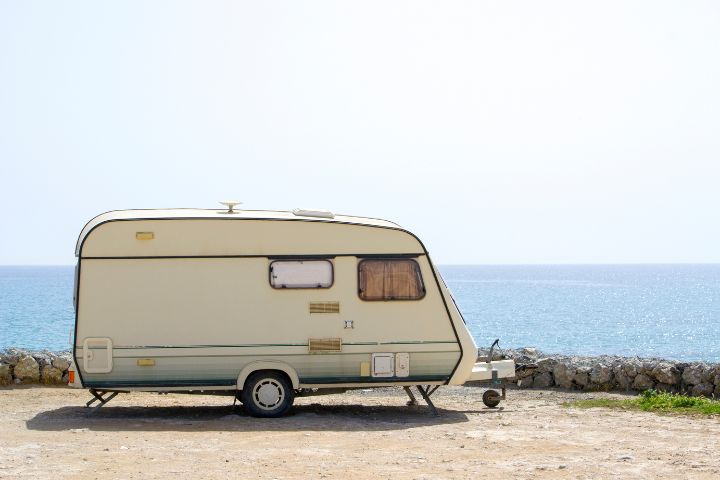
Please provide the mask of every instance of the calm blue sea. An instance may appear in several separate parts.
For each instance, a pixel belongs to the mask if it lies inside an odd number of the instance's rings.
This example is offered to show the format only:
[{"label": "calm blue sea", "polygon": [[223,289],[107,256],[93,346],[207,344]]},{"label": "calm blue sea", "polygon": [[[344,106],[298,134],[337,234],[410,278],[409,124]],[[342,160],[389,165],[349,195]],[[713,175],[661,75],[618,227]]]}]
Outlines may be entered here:
[{"label": "calm blue sea", "polygon": [[[720,265],[549,265],[545,266],[444,266],[440,269],[454,296],[477,343],[483,347],[498,337],[504,347],[535,346],[546,352],[574,354],[610,354],[652,356],[690,360],[720,361]],[[34,349],[67,349],[73,322],[72,291],[74,267],[0,267],[0,347],[16,346]]]}]

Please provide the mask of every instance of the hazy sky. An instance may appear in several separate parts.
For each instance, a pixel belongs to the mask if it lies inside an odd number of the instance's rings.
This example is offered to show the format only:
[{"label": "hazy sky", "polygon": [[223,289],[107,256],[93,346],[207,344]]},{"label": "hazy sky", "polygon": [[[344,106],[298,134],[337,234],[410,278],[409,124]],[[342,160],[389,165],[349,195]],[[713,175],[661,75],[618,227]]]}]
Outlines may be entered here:
[{"label": "hazy sky", "polygon": [[277,209],[320,207],[343,213],[391,218],[419,234],[438,263],[720,262],[720,4],[716,1],[418,1],[157,1],[77,2],[0,0],[0,264],[71,264],[76,236],[89,218],[108,209],[163,207],[216,207],[218,199],[237,198],[248,208]]}]

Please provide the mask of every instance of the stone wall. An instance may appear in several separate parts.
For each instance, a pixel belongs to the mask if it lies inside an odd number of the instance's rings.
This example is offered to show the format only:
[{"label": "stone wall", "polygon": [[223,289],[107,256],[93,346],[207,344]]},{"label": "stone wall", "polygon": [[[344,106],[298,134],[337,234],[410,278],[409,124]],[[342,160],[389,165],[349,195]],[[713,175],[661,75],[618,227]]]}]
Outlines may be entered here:
[{"label": "stone wall", "polygon": [[[538,388],[559,387],[565,389],[592,391],[641,391],[653,388],[659,390],[720,398],[720,365],[701,362],[683,362],[653,358],[607,356],[585,357],[581,356],[547,355],[534,348],[495,350],[493,359],[513,358],[518,366],[515,382],[519,388]],[[29,351],[11,348],[0,352],[0,385],[35,384],[62,385],[68,382],[68,369],[71,358],[71,352]],[[488,353],[487,349],[478,349],[478,361],[486,360]]]},{"label": "stone wall", "polygon": [[71,355],[69,351],[61,352],[39,351],[29,351],[13,348],[0,351],[0,385],[33,384],[59,385],[68,383],[68,369],[70,365]]},{"label": "stone wall", "polygon": [[[534,348],[502,350],[505,357],[514,359],[517,366],[516,384],[520,388],[538,388],[559,387],[565,389],[593,391],[633,391],[638,392],[649,389],[709,397],[720,398],[720,364],[701,362],[684,362],[654,358],[607,356],[588,357],[584,356],[546,355]],[[478,349],[478,361],[486,361],[488,353],[488,349]],[[493,355],[494,359],[502,358],[501,353],[496,350]]]}]

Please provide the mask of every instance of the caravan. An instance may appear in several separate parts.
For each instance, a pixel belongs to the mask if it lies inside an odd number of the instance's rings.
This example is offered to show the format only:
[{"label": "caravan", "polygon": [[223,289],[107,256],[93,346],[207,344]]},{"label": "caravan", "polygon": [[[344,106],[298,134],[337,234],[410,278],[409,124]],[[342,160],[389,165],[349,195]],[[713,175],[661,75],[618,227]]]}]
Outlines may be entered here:
[{"label": "caravan", "polygon": [[[113,211],[97,216],[83,228],[76,246],[75,324],[71,386],[89,389],[101,406],[119,392],[138,391],[223,393],[237,397],[252,416],[280,416],[290,408],[296,395],[360,387],[403,386],[414,401],[410,387],[415,386],[434,412],[430,396],[440,385],[461,385],[469,381],[499,382],[515,375],[513,360],[478,361],[476,346],[449,291],[418,237],[390,221],[313,210],[255,211],[234,209],[238,202],[227,202],[224,210],[181,209]],[[489,406],[496,406],[502,396],[490,389],[483,398]]]}]

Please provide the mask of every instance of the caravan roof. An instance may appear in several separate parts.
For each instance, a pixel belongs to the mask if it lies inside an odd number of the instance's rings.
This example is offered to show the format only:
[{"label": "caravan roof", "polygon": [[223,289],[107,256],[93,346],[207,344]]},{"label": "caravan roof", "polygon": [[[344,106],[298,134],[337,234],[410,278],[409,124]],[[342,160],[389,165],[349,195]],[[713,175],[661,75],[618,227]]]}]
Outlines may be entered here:
[{"label": "caravan roof", "polygon": [[110,211],[99,215],[88,222],[80,233],[76,246],[75,253],[77,257],[84,239],[96,226],[107,222],[121,220],[180,219],[204,219],[217,218],[221,215],[226,219],[249,220],[299,220],[326,223],[338,223],[362,225],[396,229],[403,229],[397,224],[387,220],[365,217],[346,215],[321,216],[313,214],[311,210],[280,211],[262,210],[235,210],[232,214],[228,214],[226,209],[202,209],[174,208],[172,209],[143,209]]}]

